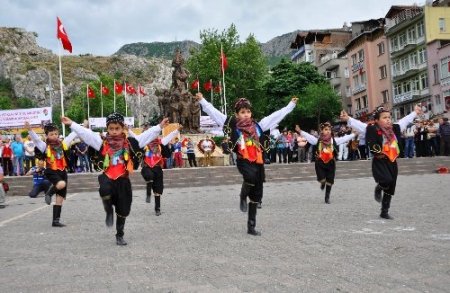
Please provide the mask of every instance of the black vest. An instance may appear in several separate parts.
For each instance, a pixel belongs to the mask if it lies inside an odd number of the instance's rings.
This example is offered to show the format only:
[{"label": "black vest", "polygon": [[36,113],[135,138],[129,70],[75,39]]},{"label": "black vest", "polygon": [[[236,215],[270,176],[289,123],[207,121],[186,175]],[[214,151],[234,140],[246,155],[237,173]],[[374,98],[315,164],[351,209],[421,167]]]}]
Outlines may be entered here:
[{"label": "black vest", "polygon": [[[227,117],[227,118],[224,125],[224,133],[230,137],[231,144],[230,149],[232,148],[233,152],[238,153],[237,144],[237,143],[239,139],[239,132],[236,126],[237,121],[235,116],[230,116],[232,117]],[[269,146],[269,137],[268,137],[263,133],[262,129],[257,122],[254,121],[256,127],[258,131],[261,135],[259,137],[259,142],[263,151],[265,151]]]}]

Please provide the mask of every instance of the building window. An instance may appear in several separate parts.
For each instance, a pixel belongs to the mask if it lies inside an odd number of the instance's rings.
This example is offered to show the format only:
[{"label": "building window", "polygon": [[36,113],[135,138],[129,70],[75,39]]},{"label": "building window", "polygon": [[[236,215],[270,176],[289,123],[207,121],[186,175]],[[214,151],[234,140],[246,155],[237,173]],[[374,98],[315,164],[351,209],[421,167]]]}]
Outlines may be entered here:
[{"label": "building window", "polygon": [[417,26],[417,32],[418,38],[420,38],[424,36],[424,24],[422,21],[418,23]]},{"label": "building window", "polygon": [[364,60],[364,51],[362,48],[360,51],[359,49],[358,56],[359,62],[365,61]]},{"label": "building window", "polygon": [[432,65],[433,73],[434,83],[433,83],[434,85],[439,84],[439,79],[438,64],[434,64]]},{"label": "building window", "polygon": [[441,59],[441,69],[440,74],[441,79],[445,79],[450,77],[450,57],[445,58]]},{"label": "building window", "polygon": [[356,54],[354,54],[351,56],[352,60],[352,65],[354,65],[358,63],[357,59]]},{"label": "building window", "polygon": [[408,42],[411,43],[416,41],[416,29],[417,28],[413,27],[409,29],[408,30]]},{"label": "building window", "polygon": [[385,53],[385,47],[384,42],[380,42],[377,46],[378,46],[378,55],[381,55]]},{"label": "building window", "polygon": [[438,95],[435,95],[435,104],[437,105],[441,105],[441,101],[439,93]]},{"label": "building window", "polygon": [[389,102],[389,91],[387,90],[385,90],[381,92],[383,101],[384,105],[385,104]]},{"label": "building window", "polygon": [[344,72],[344,74],[345,78],[349,78],[349,76],[350,76],[348,67],[345,67]]},{"label": "building window", "polygon": [[363,108],[367,108],[368,106],[367,96],[363,96],[362,99],[362,104]]},{"label": "building window", "polygon": [[403,33],[399,35],[399,43],[400,47],[402,47],[406,45],[406,39],[407,41],[406,33]]},{"label": "building window", "polygon": [[395,36],[394,38],[390,40],[391,50],[392,51],[396,51],[398,48],[398,40]]},{"label": "building window", "polygon": [[419,61],[418,59],[419,63],[420,64],[425,63],[427,61],[427,57],[425,48],[423,48],[419,50],[418,53]]},{"label": "building window", "polygon": [[442,32],[446,32],[446,28],[445,19],[443,18],[439,18],[439,30],[442,34]]},{"label": "building window", "polygon": [[420,76],[421,89],[425,89],[428,88],[428,78],[426,73],[422,74]]},{"label": "building window", "polygon": [[387,76],[387,72],[386,65],[382,65],[384,66],[379,67],[380,73],[380,79],[385,79]]},{"label": "building window", "polygon": [[361,102],[360,98],[358,98],[355,100],[356,104],[356,110],[361,110]]}]

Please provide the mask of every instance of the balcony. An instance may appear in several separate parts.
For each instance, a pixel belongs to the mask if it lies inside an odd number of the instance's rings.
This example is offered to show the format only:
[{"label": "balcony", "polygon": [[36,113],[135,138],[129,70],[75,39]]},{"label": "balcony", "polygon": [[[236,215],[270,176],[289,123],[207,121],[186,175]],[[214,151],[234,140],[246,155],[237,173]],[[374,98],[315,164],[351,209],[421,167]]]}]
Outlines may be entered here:
[{"label": "balcony", "polygon": [[419,98],[423,98],[424,96],[428,96],[430,92],[429,89],[430,88],[426,88],[421,90],[416,90],[394,96],[393,103],[394,105],[398,104],[412,100]]},{"label": "balcony", "polygon": [[359,60],[361,61],[352,65],[352,72],[358,71],[359,70],[363,70],[364,68],[364,63],[363,61],[365,60]]},{"label": "balcony", "polygon": [[362,117],[368,114],[368,108],[366,107],[355,111],[355,115],[354,113],[355,118],[357,118],[357,119]]},{"label": "balcony", "polygon": [[422,37],[412,40],[411,39],[407,39],[406,43],[402,45],[395,46],[392,48],[390,50],[391,57],[395,57],[394,58],[398,56],[408,52],[414,49],[425,42],[425,38],[423,35]]},{"label": "balcony", "polygon": [[450,76],[448,77],[447,77],[443,79],[442,78],[440,82],[441,86],[445,87],[443,86],[449,86],[450,84]]},{"label": "balcony", "polygon": [[366,84],[360,84],[356,86],[352,89],[352,94],[354,95],[363,91],[366,90]]},{"label": "balcony", "polygon": [[424,63],[418,64],[412,64],[407,67],[407,68],[400,70],[395,70],[397,71],[392,70],[392,77],[394,81],[396,81],[402,79],[407,78],[416,74],[421,70],[425,69],[427,68],[427,64],[425,61]]},{"label": "balcony", "polygon": [[406,9],[396,15],[395,17],[386,19],[386,25],[385,23],[386,32],[391,33],[400,29],[403,28],[404,24],[408,24],[411,20],[419,16],[423,16],[423,8],[421,7],[414,7],[416,8]]}]

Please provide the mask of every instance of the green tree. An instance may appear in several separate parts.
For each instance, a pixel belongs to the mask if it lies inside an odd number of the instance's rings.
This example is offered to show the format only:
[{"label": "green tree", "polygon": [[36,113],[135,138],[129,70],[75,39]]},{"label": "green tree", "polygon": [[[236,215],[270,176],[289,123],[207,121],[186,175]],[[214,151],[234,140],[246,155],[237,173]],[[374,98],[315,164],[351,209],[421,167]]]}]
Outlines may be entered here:
[{"label": "green tree", "polygon": [[32,100],[28,98],[24,97],[17,99],[16,103],[16,107],[21,109],[25,109],[32,108],[36,107],[36,103]]},{"label": "green tree", "polygon": [[302,97],[298,110],[300,117],[303,117],[312,119],[316,119],[317,130],[321,122],[328,121],[333,122],[333,118],[337,116],[341,109],[341,105],[340,98],[333,89],[328,83],[310,83],[306,88]]},{"label": "green tree", "polygon": [[12,98],[8,97],[1,96],[0,99],[0,109],[5,110],[12,109],[12,106],[11,99]]},{"label": "green tree", "polygon": [[[190,80],[192,81],[198,78],[201,82],[200,89],[209,101],[211,93],[204,90],[202,85],[212,78],[214,86],[218,84],[222,79],[222,75],[220,61],[221,45],[227,59],[228,67],[225,72],[225,88],[228,107],[228,114],[232,114],[232,104],[235,99],[239,97],[247,97],[253,102],[257,102],[260,97],[264,92],[263,84],[267,76],[267,65],[258,43],[254,36],[250,35],[244,43],[240,43],[238,33],[234,23],[227,29],[220,33],[215,29],[204,30],[200,32],[200,37],[202,45],[199,49],[192,49],[191,56],[187,62],[187,67],[191,74]],[[217,92],[214,96],[214,104],[216,108],[220,107],[220,100]]]}]

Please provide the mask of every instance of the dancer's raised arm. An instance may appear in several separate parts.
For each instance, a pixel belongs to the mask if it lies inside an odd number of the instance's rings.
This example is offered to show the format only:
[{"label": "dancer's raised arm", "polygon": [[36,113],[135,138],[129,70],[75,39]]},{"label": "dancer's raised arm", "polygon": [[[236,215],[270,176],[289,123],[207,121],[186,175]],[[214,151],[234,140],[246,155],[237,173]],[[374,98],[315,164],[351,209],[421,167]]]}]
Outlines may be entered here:
[{"label": "dancer's raised arm", "polygon": [[202,110],[208,114],[215,122],[219,124],[220,128],[221,126],[222,128],[225,123],[227,116],[218,110],[210,103],[203,97],[202,93],[197,93],[195,97],[199,102],[202,107]]},{"label": "dancer's raised arm", "polygon": [[271,129],[275,126],[282,120],[284,119],[286,115],[290,113],[295,107],[297,103],[298,99],[298,98],[294,96],[291,100],[288,105],[281,109],[264,118],[258,123],[262,130],[262,131],[266,131]]}]

